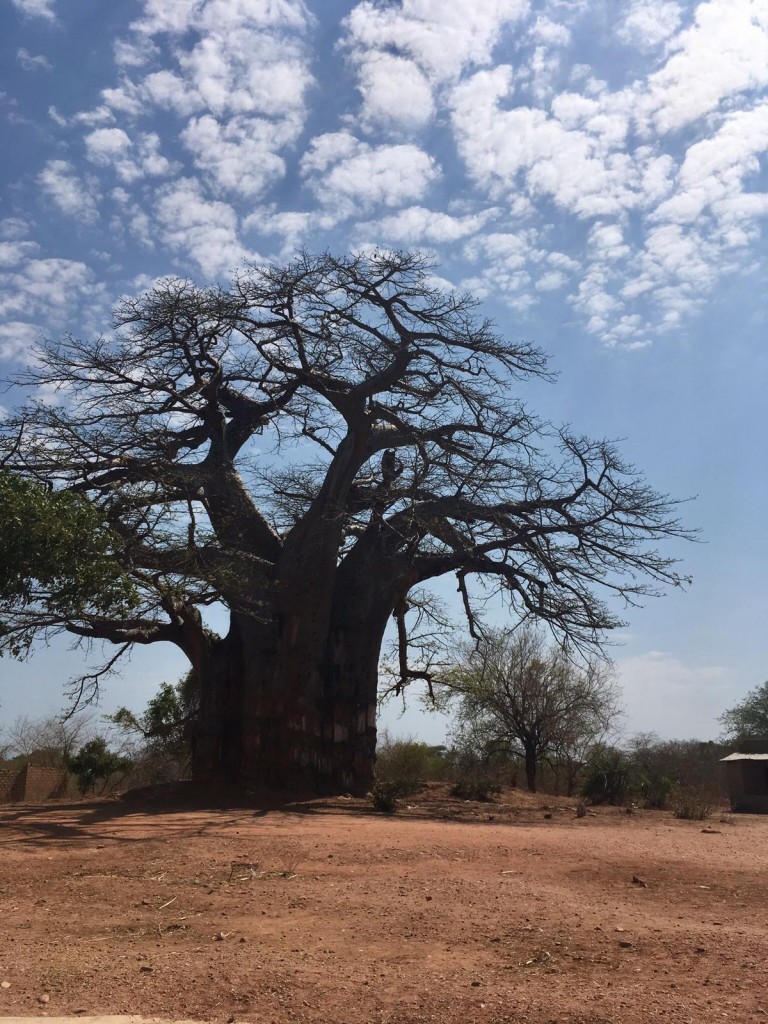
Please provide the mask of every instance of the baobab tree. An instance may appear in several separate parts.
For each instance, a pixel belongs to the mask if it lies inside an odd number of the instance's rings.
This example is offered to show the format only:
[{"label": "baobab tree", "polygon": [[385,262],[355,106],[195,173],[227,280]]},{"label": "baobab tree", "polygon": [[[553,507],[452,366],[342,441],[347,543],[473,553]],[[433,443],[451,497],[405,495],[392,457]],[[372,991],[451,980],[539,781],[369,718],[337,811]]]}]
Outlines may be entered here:
[{"label": "baobab tree", "polygon": [[[479,579],[505,597],[511,616],[546,622],[566,644],[593,645],[619,621],[598,593],[607,591],[629,602],[683,578],[654,542],[684,535],[673,502],[649,488],[608,442],[590,440],[541,422],[526,410],[517,392],[525,378],[547,376],[546,360],[536,346],[504,340],[471,298],[436,286],[430,262],[418,254],[377,252],[341,258],[303,254],[285,266],[249,267],[226,289],[170,279],[119,305],[111,333],[91,341],[68,337],[45,345],[19,383],[60,395],[59,403],[31,401],[3,423],[0,462],[9,476],[79,497],[99,517],[99,551],[106,537],[123,585],[61,606],[50,583],[36,581],[33,565],[17,571],[26,581],[22,600],[18,586],[1,609],[4,645],[23,651],[25,641],[59,631],[118,645],[114,659],[133,645],[169,641],[186,653],[200,687],[193,756],[197,776],[256,777],[265,783],[360,792],[370,785],[375,745],[377,666],[387,622],[394,617],[400,644],[399,685],[432,680],[428,663],[408,658],[409,597],[430,581],[453,574],[472,633],[477,633],[473,588]],[[206,609],[224,609],[228,626],[217,634]]]}]

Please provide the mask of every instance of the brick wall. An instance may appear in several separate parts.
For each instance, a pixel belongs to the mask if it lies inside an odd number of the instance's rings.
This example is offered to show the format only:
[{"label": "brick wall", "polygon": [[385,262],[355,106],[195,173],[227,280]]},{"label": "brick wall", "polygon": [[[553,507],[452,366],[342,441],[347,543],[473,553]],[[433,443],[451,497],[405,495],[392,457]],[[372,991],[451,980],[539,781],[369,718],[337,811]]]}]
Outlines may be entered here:
[{"label": "brick wall", "polygon": [[19,769],[0,769],[0,802],[10,802],[25,801],[34,802],[65,797],[70,795],[69,777],[67,772],[61,769],[40,767],[29,765]]},{"label": "brick wall", "polygon": [[19,789],[17,784],[20,780],[21,772],[15,768],[13,769],[0,769],[0,802],[9,802],[18,798],[13,791]]}]

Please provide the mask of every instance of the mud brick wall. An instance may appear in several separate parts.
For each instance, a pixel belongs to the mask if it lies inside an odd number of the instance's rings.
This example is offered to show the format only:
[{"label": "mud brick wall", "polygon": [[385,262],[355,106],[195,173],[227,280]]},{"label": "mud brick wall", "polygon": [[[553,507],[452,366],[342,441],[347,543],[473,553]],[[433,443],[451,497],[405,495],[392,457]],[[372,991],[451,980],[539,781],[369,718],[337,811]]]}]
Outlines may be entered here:
[{"label": "mud brick wall", "polygon": [[67,773],[61,769],[40,767],[29,765],[24,769],[26,776],[22,800],[31,801],[37,801],[67,796]]},{"label": "mud brick wall", "polygon": [[21,769],[0,769],[0,802],[32,801],[32,802],[65,797],[69,794],[69,776],[64,770],[29,765]]},{"label": "mud brick wall", "polygon": [[9,802],[19,799],[18,792],[20,788],[21,778],[21,773],[17,767],[12,769],[0,769],[0,802]]}]

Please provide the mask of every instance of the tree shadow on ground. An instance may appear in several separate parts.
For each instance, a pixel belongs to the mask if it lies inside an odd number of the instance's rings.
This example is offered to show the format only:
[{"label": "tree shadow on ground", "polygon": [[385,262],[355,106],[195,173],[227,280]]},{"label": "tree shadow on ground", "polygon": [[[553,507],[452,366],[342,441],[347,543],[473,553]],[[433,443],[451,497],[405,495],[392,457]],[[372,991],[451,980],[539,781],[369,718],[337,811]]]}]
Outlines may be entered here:
[{"label": "tree shadow on ground", "polygon": [[542,803],[527,801],[518,806],[502,799],[492,802],[463,801],[433,790],[401,799],[399,813],[385,814],[375,809],[367,799],[347,796],[321,797],[312,794],[280,793],[192,783],[177,783],[132,791],[120,797],[12,805],[0,809],[0,845],[44,846],[53,843],[85,845],[147,842],[147,819],[154,819],[151,840],[168,840],[173,838],[231,836],[230,829],[273,815],[270,825],[288,827],[291,817],[344,815],[355,819],[387,821],[394,829],[401,823],[417,821],[482,826],[575,824],[571,800],[544,797]]}]

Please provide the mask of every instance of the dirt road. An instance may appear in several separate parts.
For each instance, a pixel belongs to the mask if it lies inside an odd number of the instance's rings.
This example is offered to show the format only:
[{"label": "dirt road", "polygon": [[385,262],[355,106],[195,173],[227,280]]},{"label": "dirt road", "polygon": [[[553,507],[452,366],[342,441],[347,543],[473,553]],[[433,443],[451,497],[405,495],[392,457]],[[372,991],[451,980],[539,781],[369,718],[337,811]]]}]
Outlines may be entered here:
[{"label": "dirt road", "polygon": [[741,816],[730,822],[679,822],[660,812],[623,813],[611,808],[578,820],[572,807],[512,793],[493,805],[450,803],[432,788],[392,818],[370,812],[364,801],[336,800],[266,810],[256,804],[209,810],[120,802],[0,808],[0,1015],[131,1014],[223,1021],[405,1024],[418,1021],[541,1024],[768,1021],[768,818]]}]

